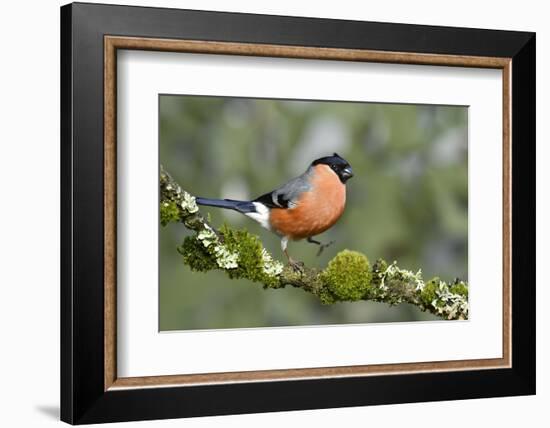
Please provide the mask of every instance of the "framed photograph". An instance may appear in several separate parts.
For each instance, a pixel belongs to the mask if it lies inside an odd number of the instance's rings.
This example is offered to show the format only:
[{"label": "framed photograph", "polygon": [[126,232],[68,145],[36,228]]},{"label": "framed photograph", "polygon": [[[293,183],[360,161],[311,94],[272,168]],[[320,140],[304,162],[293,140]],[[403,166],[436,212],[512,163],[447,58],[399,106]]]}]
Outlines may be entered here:
[{"label": "framed photograph", "polygon": [[534,33],[75,3],[61,7],[61,189],[62,193],[61,336],[61,419],[76,424],[535,394],[535,37]]}]

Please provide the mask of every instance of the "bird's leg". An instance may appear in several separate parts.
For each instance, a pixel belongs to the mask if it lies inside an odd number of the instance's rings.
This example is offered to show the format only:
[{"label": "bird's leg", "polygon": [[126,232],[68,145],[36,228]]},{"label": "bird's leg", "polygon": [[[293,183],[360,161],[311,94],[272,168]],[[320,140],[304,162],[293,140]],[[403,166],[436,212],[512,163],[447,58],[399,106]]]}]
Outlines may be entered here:
[{"label": "bird's leg", "polygon": [[291,268],[296,272],[302,272],[304,266],[303,262],[297,261],[296,261],[289,256],[287,249],[288,241],[288,237],[284,236],[281,240],[281,248],[283,251],[288,260],[288,263]]},{"label": "bird's leg", "polygon": [[334,240],[324,244],[319,241],[315,240],[311,237],[307,237],[307,242],[319,245],[319,249],[317,255],[318,256],[320,256],[325,248],[329,247],[331,245],[335,242]]}]

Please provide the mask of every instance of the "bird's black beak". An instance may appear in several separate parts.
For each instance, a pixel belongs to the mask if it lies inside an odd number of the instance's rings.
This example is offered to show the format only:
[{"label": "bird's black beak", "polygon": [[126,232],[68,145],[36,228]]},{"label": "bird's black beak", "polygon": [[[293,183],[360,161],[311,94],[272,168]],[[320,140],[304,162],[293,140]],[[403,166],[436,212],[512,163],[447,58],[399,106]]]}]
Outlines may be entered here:
[{"label": "bird's black beak", "polygon": [[344,183],[350,178],[353,177],[353,172],[350,166],[348,166],[342,170],[340,174],[341,178]]}]

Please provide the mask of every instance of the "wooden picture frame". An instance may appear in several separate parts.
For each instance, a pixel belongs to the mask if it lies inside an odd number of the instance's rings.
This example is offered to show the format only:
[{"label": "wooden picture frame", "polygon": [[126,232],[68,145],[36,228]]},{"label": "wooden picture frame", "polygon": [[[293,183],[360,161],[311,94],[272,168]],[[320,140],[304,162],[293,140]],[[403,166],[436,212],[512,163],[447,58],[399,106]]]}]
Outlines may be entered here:
[{"label": "wooden picture frame", "polygon": [[[511,395],[534,394],[535,388],[534,150],[535,142],[535,35],[529,33],[240,14],[85,4],[75,3],[61,8],[61,130],[62,199],[61,388],[61,419],[72,424],[88,423],[380,404]],[[116,52],[120,49],[216,54],[454,66],[501,69],[503,74],[503,230],[503,345],[502,358],[432,362],[217,373],[127,378],[116,376]]]}]

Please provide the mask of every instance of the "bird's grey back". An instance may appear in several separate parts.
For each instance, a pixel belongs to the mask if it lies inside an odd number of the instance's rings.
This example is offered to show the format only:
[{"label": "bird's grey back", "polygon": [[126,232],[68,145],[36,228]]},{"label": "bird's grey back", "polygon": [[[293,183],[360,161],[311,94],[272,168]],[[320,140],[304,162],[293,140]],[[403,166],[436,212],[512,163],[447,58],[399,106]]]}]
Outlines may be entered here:
[{"label": "bird's grey back", "polygon": [[300,195],[304,192],[310,191],[312,187],[310,180],[313,173],[312,167],[310,166],[307,171],[299,176],[292,179],[278,188],[271,192],[263,195],[253,200],[256,202],[260,202],[271,208],[294,208],[297,204]]}]

